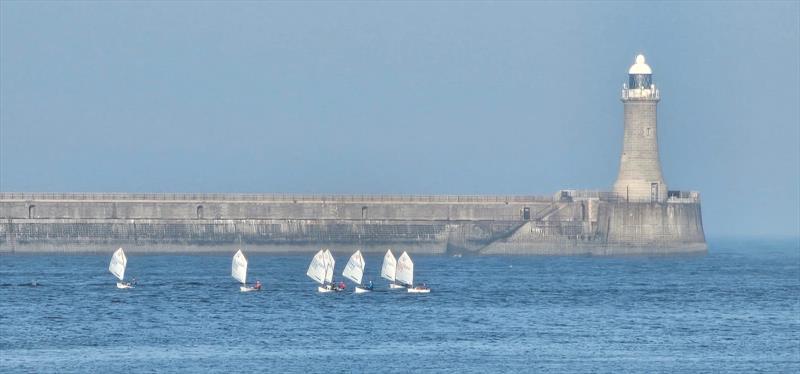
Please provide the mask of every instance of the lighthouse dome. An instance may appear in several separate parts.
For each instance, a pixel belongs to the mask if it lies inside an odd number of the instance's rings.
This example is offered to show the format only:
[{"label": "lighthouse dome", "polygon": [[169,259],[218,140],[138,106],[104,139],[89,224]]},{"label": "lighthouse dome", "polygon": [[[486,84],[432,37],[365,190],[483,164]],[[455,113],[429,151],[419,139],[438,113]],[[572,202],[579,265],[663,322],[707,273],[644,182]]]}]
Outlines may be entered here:
[{"label": "lighthouse dome", "polygon": [[629,68],[628,82],[627,89],[650,89],[652,85],[652,71],[649,65],[646,63],[644,55],[640,54],[636,56],[635,63]]},{"label": "lighthouse dome", "polygon": [[645,56],[641,54],[636,56],[635,63],[631,66],[629,70],[629,74],[643,75],[644,74],[652,74],[652,71],[649,65],[645,61]]}]

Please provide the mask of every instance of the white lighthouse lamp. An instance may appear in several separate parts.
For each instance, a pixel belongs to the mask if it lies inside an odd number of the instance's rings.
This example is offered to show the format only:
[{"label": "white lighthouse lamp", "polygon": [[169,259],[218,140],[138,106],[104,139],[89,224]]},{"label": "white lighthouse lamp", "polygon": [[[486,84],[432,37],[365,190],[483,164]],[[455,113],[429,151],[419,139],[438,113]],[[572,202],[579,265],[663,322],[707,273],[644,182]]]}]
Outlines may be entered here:
[{"label": "white lighthouse lamp", "polygon": [[652,81],[652,70],[646,62],[644,55],[640,54],[635,57],[635,63],[630,68],[628,72],[628,83],[623,85],[623,99],[659,99],[658,91]]}]

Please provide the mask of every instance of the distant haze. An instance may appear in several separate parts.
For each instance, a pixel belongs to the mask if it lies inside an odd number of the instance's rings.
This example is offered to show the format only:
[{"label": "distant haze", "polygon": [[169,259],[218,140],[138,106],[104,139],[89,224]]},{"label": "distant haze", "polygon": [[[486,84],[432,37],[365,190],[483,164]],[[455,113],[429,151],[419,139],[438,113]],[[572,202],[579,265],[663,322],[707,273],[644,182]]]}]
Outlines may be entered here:
[{"label": "distant haze", "polygon": [[616,177],[622,140],[622,106],[618,95],[636,53],[645,53],[663,98],[659,106],[659,138],[664,176],[670,189],[701,191],[707,235],[800,235],[800,7],[797,2],[709,3],[407,3],[109,2],[0,2],[0,191],[271,192],[373,194],[551,194],[562,188],[610,190]]}]

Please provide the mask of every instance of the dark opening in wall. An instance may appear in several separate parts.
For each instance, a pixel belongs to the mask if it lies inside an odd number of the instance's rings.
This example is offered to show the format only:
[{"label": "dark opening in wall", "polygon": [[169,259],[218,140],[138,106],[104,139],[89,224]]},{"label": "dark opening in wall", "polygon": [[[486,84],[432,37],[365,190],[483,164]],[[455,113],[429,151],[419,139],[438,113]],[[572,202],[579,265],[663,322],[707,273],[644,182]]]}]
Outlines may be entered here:
[{"label": "dark opening in wall", "polygon": [[362,219],[367,219],[368,215],[368,208],[369,207],[363,206],[361,210],[361,215]]},{"label": "dark opening in wall", "polygon": [[658,194],[659,184],[657,183],[651,183],[651,202],[657,202],[658,200]]},{"label": "dark opening in wall", "polygon": [[528,207],[524,207],[522,211],[522,219],[525,220],[530,220],[530,208]]},{"label": "dark opening in wall", "polygon": [[28,209],[28,218],[30,219],[35,217],[35,205],[30,205]]},{"label": "dark opening in wall", "polygon": [[202,205],[198,205],[196,209],[196,213],[197,219],[202,219],[203,217],[203,207]]}]

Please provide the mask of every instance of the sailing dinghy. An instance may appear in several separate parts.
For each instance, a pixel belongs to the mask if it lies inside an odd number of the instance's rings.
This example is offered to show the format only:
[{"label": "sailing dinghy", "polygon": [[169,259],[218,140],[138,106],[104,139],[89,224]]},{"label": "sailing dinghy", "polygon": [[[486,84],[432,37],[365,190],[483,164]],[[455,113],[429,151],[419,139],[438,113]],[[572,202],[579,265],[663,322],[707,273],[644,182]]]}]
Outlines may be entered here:
[{"label": "sailing dinghy", "polygon": [[339,287],[335,287],[332,283],[333,277],[333,272],[335,265],[335,261],[331,253],[328,249],[317,251],[307,271],[307,276],[319,283],[318,292],[325,293],[335,291],[339,291]]},{"label": "sailing dinghy", "polygon": [[396,279],[399,283],[405,284],[409,293],[429,293],[431,289],[424,285],[413,286],[413,280],[414,264],[407,252],[403,252],[397,262]]},{"label": "sailing dinghy", "polygon": [[371,287],[365,287],[361,284],[364,270],[365,268],[365,262],[362,253],[358,249],[350,258],[344,270],[342,275],[347,278],[356,283],[355,289],[354,293],[364,293],[372,291]]},{"label": "sailing dinghy", "polygon": [[390,289],[397,289],[406,288],[402,284],[397,284],[396,279],[396,274],[397,262],[390,248],[385,255],[381,271],[381,277],[382,277],[390,281],[389,286]]},{"label": "sailing dinghy", "polygon": [[239,249],[235,254],[232,259],[231,276],[242,284],[240,287],[240,292],[248,292],[253,291],[260,290],[260,282],[256,282],[256,286],[252,287],[246,285],[247,270],[248,266],[248,261],[241,250]]},{"label": "sailing dinghy", "polygon": [[124,289],[132,288],[135,286],[130,282],[124,282],[124,275],[126,268],[127,263],[127,259],[122,248],[117,249],[112,256],[109,266],[109,271],[120,280],[116,284],[117,288]]}]

